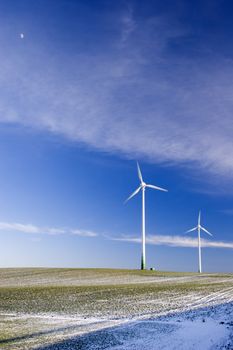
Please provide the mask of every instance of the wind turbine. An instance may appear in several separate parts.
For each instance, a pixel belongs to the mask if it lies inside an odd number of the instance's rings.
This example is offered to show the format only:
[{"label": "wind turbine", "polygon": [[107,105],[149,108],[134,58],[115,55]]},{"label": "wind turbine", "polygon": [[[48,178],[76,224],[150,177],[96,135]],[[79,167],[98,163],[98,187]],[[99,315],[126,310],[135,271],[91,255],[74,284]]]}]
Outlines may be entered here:
[{"label": "wind turbine", "polygon": [[146,187],[151,188],[155,190],[158,190],[167,192],[167,190],[150,184],[146,184],[143,180],[140,168],[138,162],[137,163],[137,167],[138,175],[140,182],[140,186],[126,199],[125,203],[137,194],[141,189],[142,193],[142,249],[141,266],[141,270],[147,269],[146,268],[146,264],[145,247],[145,191]]},{"label": "wind turbine", "polygon": [[209,231],[202,226],[201,225],[201,211],[199,211],[198,220],[198,225],[195,227],[187,231],[186,232],[186,233],[191,232],[197,230],[198,232],[198,249],[199,265],[198,272],[201,273],[202,273],[202,269],[201,252],[201,230],[202,230],[208,234],[208,235],[213,236]]}]

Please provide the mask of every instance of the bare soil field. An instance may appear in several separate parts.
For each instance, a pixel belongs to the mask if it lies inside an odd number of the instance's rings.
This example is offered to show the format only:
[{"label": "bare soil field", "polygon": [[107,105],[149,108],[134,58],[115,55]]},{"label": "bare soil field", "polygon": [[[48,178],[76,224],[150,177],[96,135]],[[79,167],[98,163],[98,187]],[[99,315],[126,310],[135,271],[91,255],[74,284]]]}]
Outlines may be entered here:
[{"label": "bare soil field", "polygon": [[85,349],[137,349],[233,349],[233,274],[196,274],[130,270],[98,269],[48,269],[42,268],[32,269],[0,269],[0,349],[38,349],[42,350]]}]

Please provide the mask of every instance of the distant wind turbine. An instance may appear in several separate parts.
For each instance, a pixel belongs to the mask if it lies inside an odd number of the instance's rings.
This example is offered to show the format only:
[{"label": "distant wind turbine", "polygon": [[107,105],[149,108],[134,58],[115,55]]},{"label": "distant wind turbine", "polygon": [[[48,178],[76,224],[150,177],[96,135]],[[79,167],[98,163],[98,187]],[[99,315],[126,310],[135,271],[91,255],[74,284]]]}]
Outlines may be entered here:
[{"label": "distant wind turbine", "polygon": [[153,185],[147,184],[144,182],[142,176],[140,168],[138,162],[137,163],[137,167],[138,175],[140,182],[140,186],[126,199],[125,203],[133,197],[141,190],[142,190],[142,249],[141,266],[141,270],[147,269],[146,268],[146,263],[145,244],[145,191],[146,187],[151,188],[155,190],[158,190],[167,192],[167,190]]},{"label": "distant wind turbine", "polygon": [[191,232],[197,230],[198,232],[198,249],[199,265],[198,272],[201,273],[202,273],[202,268],[201,251],[201,230],[202,230],[208,234],[208,235],[212,236],[212,234],[203,227],[201,225],[201,211],[199,211],[198,220],[198,225],[195,227],[187,231],[186,232],[186,233]]}]

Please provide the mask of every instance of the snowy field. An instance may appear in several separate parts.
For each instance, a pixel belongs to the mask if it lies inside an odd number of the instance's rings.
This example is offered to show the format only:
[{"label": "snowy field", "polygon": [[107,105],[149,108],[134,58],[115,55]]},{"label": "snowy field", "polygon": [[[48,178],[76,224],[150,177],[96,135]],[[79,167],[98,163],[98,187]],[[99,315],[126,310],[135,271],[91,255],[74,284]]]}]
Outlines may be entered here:
[{"label": "snowy field", "polygon": [[196,274],[168,273],[149,271],[97,269],[0,269],[0,349],[38,349],[42,350],[69,349],[116,349],[120,350],[155,349],[233,349],[233,274],[204,274],[200,276]]}]

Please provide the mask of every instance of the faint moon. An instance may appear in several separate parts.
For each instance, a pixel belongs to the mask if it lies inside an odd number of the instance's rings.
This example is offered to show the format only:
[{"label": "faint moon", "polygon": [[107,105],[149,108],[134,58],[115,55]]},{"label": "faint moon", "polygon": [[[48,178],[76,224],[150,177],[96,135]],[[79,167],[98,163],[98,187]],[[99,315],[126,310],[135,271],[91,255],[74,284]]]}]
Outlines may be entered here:
[{"label": "faint moon", "polygon": [[23,39],[24,38],[24,34],[22,33],[20,33],[20,38]]}]

